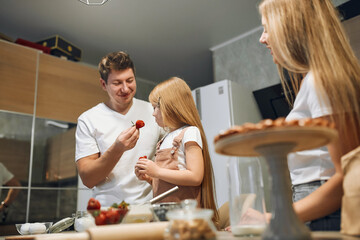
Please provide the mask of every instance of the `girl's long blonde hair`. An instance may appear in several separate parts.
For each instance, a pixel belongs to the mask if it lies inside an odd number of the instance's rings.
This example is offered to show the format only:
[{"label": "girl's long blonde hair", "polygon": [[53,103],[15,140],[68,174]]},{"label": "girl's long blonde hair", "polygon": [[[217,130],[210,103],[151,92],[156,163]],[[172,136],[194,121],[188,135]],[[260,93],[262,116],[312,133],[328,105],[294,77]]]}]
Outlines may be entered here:
[{"label": "girl's long blonde hair", "polygon": [[214,220],[216,224],[219,218],[215,201],[215,191],[213,181],[213,171],[206,138],[200,118],[194,101],[192,95],[191,90],[185,81],[177,77],[173,77],[157,85],[152,91],[149,96],[149,100],[152,105],[158,105],[160,109],[165,126],[173,129],[177,129],[185,125],[196,126],[200,131],[203,146],[202,151],[204,166],[204,177],[201,186],[201,207],[211,209],[214,211]]},{"label": "girl's long blonde hair", "polygon": [[[343,149],[343,154],[354,148],[360,144],[360,67],[359,62],[350,46],[349,42],[339,19],[339,15],[330,0],[263,0],[259,7],[260,13],[267,23],[267,30],[270,44],[274,55],[278,63],[278,69],[283,87],[288,90],[292,87],[297,94],[301,81],[305,74],[311,71],[314,77],[315,85],[320,97],[326,95],[329,97],[331,106],[333,110],[333,118],[340,133],[344,133],[346,128],[350,128],[354,135],[346,134],[343,137],[352,145],[347,149]],[[287,70],[290,76],[290,85],[286,80],[284,74],[284,69]]]}]

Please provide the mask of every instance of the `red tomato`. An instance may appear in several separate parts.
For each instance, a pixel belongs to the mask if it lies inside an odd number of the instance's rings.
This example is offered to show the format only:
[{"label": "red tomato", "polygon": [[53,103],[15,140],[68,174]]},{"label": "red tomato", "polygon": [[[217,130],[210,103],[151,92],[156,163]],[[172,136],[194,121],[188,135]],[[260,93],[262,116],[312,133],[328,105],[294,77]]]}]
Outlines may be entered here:
[{"label": "red tomato", "polygon": [[105,225],[106,223],[106,214],[103,212],[102,212],[97,216],[95,218],[95,224],[98,225]]},{"label": "red tomato", "polygon": [[97,210],[101,208],[100,202],[94,198],[90,198],[88,202],[87,209],[88,210]]}]

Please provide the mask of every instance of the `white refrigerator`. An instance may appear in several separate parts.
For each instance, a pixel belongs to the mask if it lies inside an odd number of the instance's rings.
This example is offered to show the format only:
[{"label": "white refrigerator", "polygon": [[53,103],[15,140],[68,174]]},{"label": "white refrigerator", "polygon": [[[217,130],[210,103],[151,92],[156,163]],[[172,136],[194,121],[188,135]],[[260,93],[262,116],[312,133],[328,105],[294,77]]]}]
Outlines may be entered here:
[{"label": "white refrigerator", "polygon": [[211,157],[215,180],[215,186],[218,208],[230,199],[228,189],[229,187],[227,169],[227,163],[230,157],[222,155],[216,153],[214,147],[213,139],[221,130],[225,130],[234,125],[240,125],[246,122],[251,122],[256,123],[262,119],[251,90],[247,89],[235,82],[228,80],[222,80],[206,86],[195,89],[192,92],[203,126],[209,147],[210,157]]}]

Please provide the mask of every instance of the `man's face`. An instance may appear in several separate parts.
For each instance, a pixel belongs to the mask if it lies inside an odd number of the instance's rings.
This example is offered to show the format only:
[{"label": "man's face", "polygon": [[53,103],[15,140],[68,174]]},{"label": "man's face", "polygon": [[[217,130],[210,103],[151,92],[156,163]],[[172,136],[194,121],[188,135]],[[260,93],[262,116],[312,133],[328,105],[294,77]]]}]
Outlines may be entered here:
[{"label": "man's face", "polygon": [[128,68],[129,69],[122,70],[116,71],[118,70],[112,70],[108,76],[107,84],[104,80],[100,79],[103,89],[109,94],[111,105],[116,106],[125,107],[132,103],[132,100],[135,95],[136,91],[136,85],[135,76],[132,69]]}]

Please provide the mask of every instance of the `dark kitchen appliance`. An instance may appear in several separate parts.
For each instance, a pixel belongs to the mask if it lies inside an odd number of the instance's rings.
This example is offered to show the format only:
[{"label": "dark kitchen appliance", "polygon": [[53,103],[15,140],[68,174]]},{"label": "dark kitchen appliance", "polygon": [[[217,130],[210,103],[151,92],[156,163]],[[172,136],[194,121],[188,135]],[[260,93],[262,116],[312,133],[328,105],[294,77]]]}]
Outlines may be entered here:
[{"label": "dark kitchen appliance", "polygon": [[[253,90],[253,94],[257,103],[263,119],[275,119],[281,117],[286,117],[290,111],[291,107],[288,103],[285,96],[284,91],[280,83],[275,85],[258,90],[254,91]],[[289,93],[294,97],[293,92]]]}]

